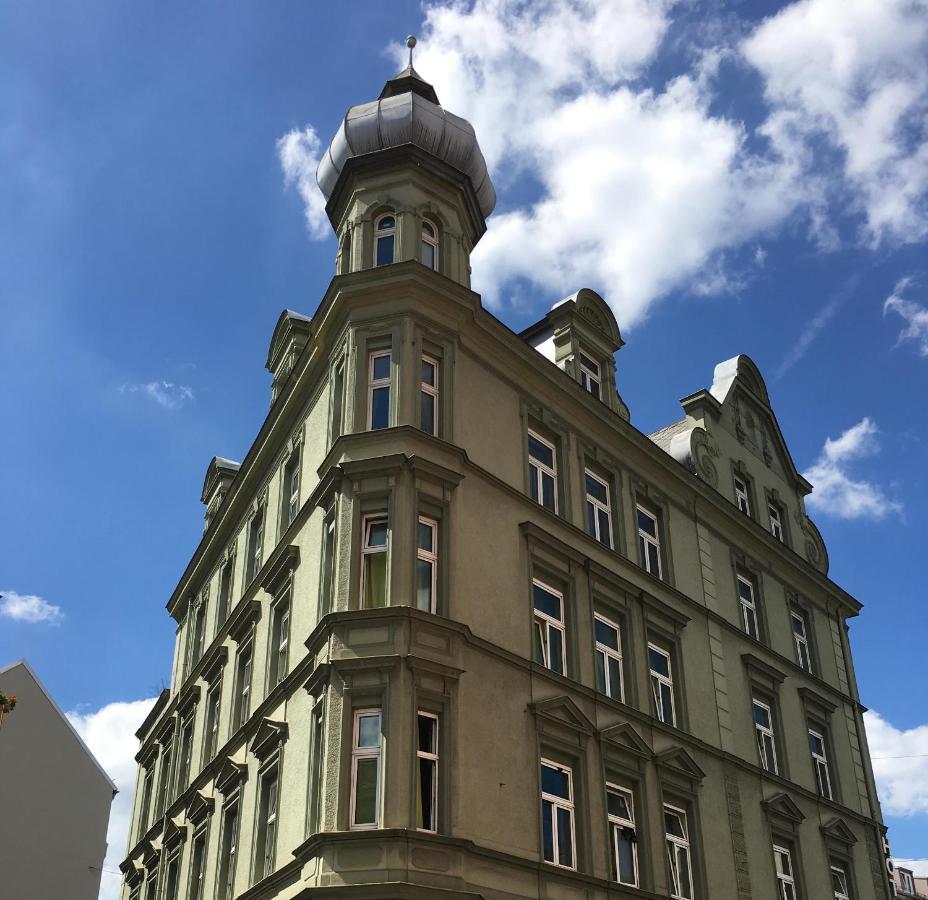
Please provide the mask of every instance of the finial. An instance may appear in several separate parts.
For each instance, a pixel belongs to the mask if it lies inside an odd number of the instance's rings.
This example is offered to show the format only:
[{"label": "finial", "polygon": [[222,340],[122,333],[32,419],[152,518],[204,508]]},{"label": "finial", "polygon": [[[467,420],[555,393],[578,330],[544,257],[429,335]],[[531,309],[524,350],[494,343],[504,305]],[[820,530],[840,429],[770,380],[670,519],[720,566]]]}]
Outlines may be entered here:
[{"label": "finial", "polygon": [[409,67],[412,68],[413,64],[413,50],[417,43],[417,38],[413,35],[409,35],[406,40],[406,45],[409,49]]}]

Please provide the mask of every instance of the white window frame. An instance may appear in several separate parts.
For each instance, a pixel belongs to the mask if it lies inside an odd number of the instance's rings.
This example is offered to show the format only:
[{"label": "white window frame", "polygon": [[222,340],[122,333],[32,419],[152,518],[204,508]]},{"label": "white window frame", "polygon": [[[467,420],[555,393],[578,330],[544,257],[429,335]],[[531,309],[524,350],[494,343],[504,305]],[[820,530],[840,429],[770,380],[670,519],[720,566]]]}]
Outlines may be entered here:
[{"label": "white window frame", "polygon": [[266,526],[265,517],[265,510],[262,505],[249,521],[248,550],[248,557],[247,564],[249,585],[256,578],[261,569],[263,562],[264,531]]},{"label": "white window frame", "polygon": [[[777,886],[778,900],[798,900],[798,896],[794,872],[795,872],[791,852],[788,848],[775,844],[773,848]],[[783,866],[784,857],[788,866]]]},{"label": "white window frame", "polygon": [[[812,760],[818,794],[826,799],[834,800],[834,792],[831,777],[831,771],[827,753],[825,734],[809,727],[808,732],[810,740],[810,753]],[[816,753],[812,748],[811,738],[816,738],[820,742],[822,749],[821,754]]]},{"label": "white window frame", "polygon": [[630,882],[622,881],[619,860],[619,833],[622,828],[628,828],[637,836],[635,821],[634,797],[632,790],[607,781],[605,792],[623,795],[632,818],[626,819],[608,812],[608,797],[607,801],[607,817],[609,826],[615,878],[616,883],[638,887],[639,883],[639,868],[637,846],[637,840],[631,842],[634,873],[634,880]]},{"label": "white window frame", "polygon": [[180,848],[176,847],[170,854],[167,859],[165,868],[162,895],[162,900],[177,900],[180,883]]},{"label": "white window frame", "polygon": [[[660,646],[649,641],[647,645],[649,651],[654,651],[667,659],[668,677],[652,669],[649,661],[649,674],[652,698],[655,705],[655,716],[663,723],[676,727],[676,716],[672,661],[672,654]],[[662,714],[663,710],[662,694],[659,688],[660,684],[669,687],[671,721],[668,723]]]},{"label": "white window frame", "polygon": [[913,875],[907,871],[900,870],[899,874],[900,874],[901,887],[903,891],[915,895],[915,887]]},{"label": "white window frame", "polygon": [[[765,771],[775,774],[779,774],[773,711],[772,706],[756,697],[752,697],[752,714],[754,721],[758,751],[761,766]],[[766,713],[768,725],[764,725],[758,722],[755,708],[759,708]]]},{"label": "white window frame", "polygon": [[[598,400],[602,400],[602,375],[601,377],[602,366],[590,357],[590,355],[581,350],[578,353],[578,364],[580,375],[580,382],[583,389],[592,395]],[[592,384],[596,384],[596,389],[595,393],[590,386]],[[591,365],[587,365],[584,361],[585,358]]]},{"label": "white window frame", "polygon": [[272,636],[272,647],[271,651],[275,657],[272,664],[273,683],[268,686],[272,691],[288,674],[291,609],[291,598],[289,592],[275,604],[271,618],[275,633]]},{"label": "white window frame", "polygon": [[240,809],[237,799],[228,808],[223,810],[223,832],[221,840],[220,866],[218,875],[217,892],[219,900],[231,900],[234,894],[240,823]]},{"label": "white window frame", "polygon": [[[397,217],[395,212],[390,211],[386,211],[377,216],[374,221],[374,235],[373,258],[372,264],[374,268],[384,265],[393,264],[396,260],[397,238]],[[389,263],[378,263],[379,240],[388,237],[393,237],[393,248],[392,257]],[[393,226],[382,230],[380,228],[380,222],[384,219],[389,217],[393,219]]]},{"label": "white window frame", "polygon": [[[366,608],[366,593],[368,574],[368,557],[379,554],[386,554],[386,563],[385,606],[389,604],[389,565],[390,535],[389,514],[382,512],[366,514],[362,517],[362,530],[360,604],[361,608]],[[368,547],[368,534],[371,525],[382,521],[386,526],[386,540],[383,546]]]},{"label": "white window frame", "polygon": [[[435,614],[437,610],[438,580],[439,549],[438,545],[439,537],[439,524],[436,519],[426,516],[418,516],[417,524],[426,525],[431,529],[432,539],[432,546],[429,551],[419,547],[418,536],[418,527],[416,537],[416,559],[429,564],[431,568],[430,595],[430,600],[428,612]],[[416,590],[418,593],[418,573],[416,579]],[[416,604],[418,609],[418,596],[416,596]]]},{"label": "white window frame", "polygon": [[248,721],[251,711],[251,690],[254,672],[254,648],[253,639],[249,638],[239,649],[236,669],[235,704],[233,722],[235,729],[240,728]]},{"label": "white window frame", "polygon": [[[639,543],[639,561],[643,569],[658,578],[662,580],[662,563],[660,522],[658,516],[639,502],[636,506],[636,526]],[[638,524],[638,514],[643,514],[653,522],[656,537],[649,534]],[[652,546],[656,549],[657,565],[657,573],[650,570],[650,557],[642,543]]]},{"label": "white window frame", "polygon": [[[423,218],[420,230],[420,237],[421,241],[419,258],[421,263],[427,267],[435,271],[439,271],[439,229],[433,220],[427,218]],[[421,245],[422,243],[431,245],[433,252],[433,265],[429,267],[422,259],[422,250]],[[434,235],[430,237],[425,234],[425,225],[430,226]]]},{"label": "white window frame", "polygon": [[228,617],[232,604],[232,596],[234,585],[234,561],[230,558],[221,567],[219,572],[218,595],[215,629],[217,633],[223,626]]},{"label": "white window frame", "polygon": [[[798,666],[811,674],[813,670],[811,648],[807,631],[807,617],[802,613],[794,609],[790,609],[790,624]],[[796,630],[794,626],[797,621],[801,626],[801,633]]]},{"label": "white window frame", "polygon": [[174,795],[176,796],[184,791],[190,779],[193,761],[194,728],[195,722],[195,709],[190,711],[181,721],[178,730],[178,746],[176,778]]},{"label": "white window frame", "polygon": [[[205,824],[197,830],[193,837],[191,848],[191,857],[189,879],[189,900],[204,900],[205,895],[204,888],[207,851],[207,835]],[[197,870],[198,854],[198,847],[200,848],[199,859],[199,871]]]},{"label": "white window frame", "polygon": [[768,502],[768,515],[770,531],[774,538],[783,543],[785,542],[785,536],[780,509],[773,502]]},{"label": "white window frame", "polygon": [[[438,806],[439,798],[438,782],[439,778],[440,722],[440,717],[436,714],[419,708],[417,712],[416,750],[417,769],[416,776],[419,793],[422,789],[420,768],[423,761],[429,762],[432,771],[431,804],[433,822],[431,827],[417,826],[417,830],[433,833],[437,833],[439,821],[439,810]],[[431,719],[434,723],[434,735],[435,747],[434,752],[423,750],[419,747],[418,732],[418,722],[420,718]],[[418,807],[416,811],[418,821],[419,811]]]},{"label": "white window frame", "polygon": [[203,765],[208,764],[214,757],[218,749],[221,718],[221,691],[222,681],[218,677],[215,682],[208,688],[206,700],[204,730]]},{"label": "white window frame", "polygon": [[[565,614],[563,593],[550,585],[537,578],[532,578],[533,594],[532,598],[533,626],[539,635],[544,667],[558,674],[566,675],[566,624],[564,618]],[[534,586],[558,598],[560,607],[560,619],[556,619],[543,611],[536,608],[534,601]],[[551,644],[550,635],[552,630],[559,631],[561,638],[561,649],[560,658],[561,668],[559,673],[551,664]]]},{"label": "white window frame", "polygon": [[[621,629],[616,622],[597,612],[594,616],[594,633],[595,653],[603,656],[603,667],[606,696],[624,703],[624,679]],[[596,620],[616,632],[618,650],[601,643],[595,636],[595,625]],[[619,677],[617,686],[611,685],[610,670],[608,664],[609,659],[615,660],[618,667]]]},{"label": "white window frame", "polygon": [[[382,734],[383,712],[381,708],[367,708],[354,711],[351,757],[351,769],[349,826],[350,830],[368,830],[380,828],[381,808],[382,760]],[[375,821],[368,823],[356,823],[357,770],[360,761],[373,759],[377,762],[375,794]],[[379,741],[375,747],[358,747],[361,717],[377,716]]]},{"label": "white window frame", "polygon": [[[387,423],[384,428],[390,427],[391,417],[392,389],[392,376],[393,372],[392,359],[392,348],[371,351],[368,355],[367,431],[373,430],[373,413],[374,407],[373,398],[375,390],[386,388],[388,400]],[[389,361],[389,373],[386,377],[374,379],[374,367],[375,359],[386,357]]]},{"label": "white window frame", "polygon": [[[677,900],[690,900],[694,897],[693,880],[693,861],[691,843],[689,837],[689,829],[686,811],[678,807],[665,803],[663,807],[664,814],[671,813],[679,818],[685,837],[669,834],[665,823],[664,827],[668,861],[671,877],[671,897]],[[687,866],[688,884],[683,886],[680,882],[680,875],[678,862],[681,852],[687,856]],[[685,886],[686,892],[682,890]]]},{"label": "white window frame", "polygon": [[552,460],[552,466],[548,466],[546,463],[531,455],[531,451],[526,438],[526,446],[528,450],[530,480],[531,476],[531,467],[535,467],[534,485],[537,497],[536,502],[545,508],[543,502],[544,494],[543,487],[545,475],[552,479],[553,487],[554,513],[557,514],[559,505],[558,490],[557,457],[556,446],[533,430],[529,428],[526,434],[551,450]]},{"label": "white window frame", "polygon": [[[421,395],[427,395],[432,399],[433,407],[433,429],[428,433],[438,437],[439,431],[439,406],[440,362],[429,354],[422,354],[420,366],[420,430],[422,430]],[[421,362],[433,366],[434,376],[434,384],[430,385],[421,378]]]},{"label": "white window frame", "polygon": [[751,506],[748,482],[745,478],[739,475],[734,475],[734,485],[735,501],[737,506],[741,512],[750,517],[751,515]]},{"label": "white window frame", "polygon": [[[544,809],[543,804],[546,800],[551,804],[552,820],[551,826],[552,838],[553,860],[547,860],[542,853],[543,863],[567,869],[576,870],[577,849],[573,776],[571,768],[546,758],[542,758],[540,762],[540,768],[546,766],[567,774],[568,791],[569,797],[565,799],[556,795],[546,793],[543,789],[540,791],[542,804],[542,816]],[[565,810],[570,820],[571,838],[571,865],[565,865],[559,862],[560,852],[558,839],[557,814],[558,809]],[[539,779],[541,777],[539,768]]]},{"label": "white window frame", "polygon": [[[599,542],[610,549],[614,549],[612,519],[611,494],[609,482],[586,467],[584,471],[585,477],[584,482],[586,505],[593,508],[594,520],[594,530],[591,536]],[[606,499],[605,504],[586,490],[586,478],[592,479],[605,489]],[[607,531],[606,540],[603,540],[600,525],[600,512],[605,514],[607,525]],[[587,517],[587,525],[589,525],[589,517]]]},{"label": "white window frame", "polygon": [[301,461],[299,448],[289,456],[284,468],[283,496],[285,501],[285,514],[283,525],[283,531],[294,521],[299,511],[301,471]]},{"label": "white window frame", "polygon": [[846,869],[843,866],[830,864],[830,872],[833,877],[837,877],[839,881],[839,887],[833,887],[834,900],[851,900],[850,885]]},{"label": "white window frame", "polygon": [[[259,879],[264,878],[273,873],[276,859],[277,821],[280,803],[280,774],[279,765],[275,763],[263,773],[261,781],[261,792],[259,812],[263,817],[259,822],[258,827],[263,831],[262,840]],[[273,780],[273,795],[271,786]]]},{"label": "white window frame", "polygon": [[[747,635],[757,640],[761,639],[760,634],[755,582],[750,576],[738,572],[736,577],[738,592],[739,607],[742,629]],[[741,585],[746,586],[749,596],[745,597],[741,590]]]}]

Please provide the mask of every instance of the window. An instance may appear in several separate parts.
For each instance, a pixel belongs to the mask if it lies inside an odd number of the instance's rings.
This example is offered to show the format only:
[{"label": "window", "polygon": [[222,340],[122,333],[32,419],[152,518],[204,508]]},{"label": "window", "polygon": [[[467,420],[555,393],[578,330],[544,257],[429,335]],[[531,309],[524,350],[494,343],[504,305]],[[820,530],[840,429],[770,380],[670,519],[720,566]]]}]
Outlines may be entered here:
[{"label": "window", "polygon": [[388,518],[383,515],[364,516],[363,523],[362,569],[362,583],[361,588],[362,606],[366,608],[379,608],[387,605],[387,568],[389,540]]},{"label": "window", "polygon": [[613,547],[611,517],[612,516],[609,485],[605,480],[595,475],[588,468],[585,472],[587,524],[587,531],[591,536],[611,549]]},{"label": "window", "polygon": [[675,715],[671,657],[667,651],[649,642],[648,647],[648,653],[652,699],[654,707],[654,715],[661,721],[671,726],[675,725]]},{"label": "window", "polygon": [[351,769],[351,789],[350,822],[352,828],[376,828],[379,824],[379,812],[381,749],[381,710],[375,709],[356,711],[354,718]]},{"label": "window", "polygon": [[831,878],[834,900],[851,900],[848,878],[845,869],[841,866],[832,864],[830,868]]},{"label": "window", "polygon": [[438,534],[438,522],[432,519],[420,516],[418,520],[417,537],[416,584],[416,604],[418,609],[427,612],[435,613],[437,609]]},{"label": "window", "polygon": [[396,220],[393,214],[386,214],[379,217],[375,223],[375,255],[374,266],[388,265],[394,263],[394,254],[396,230]]},{"label": "window", "polygon": [[322,583],[321,592],[321,616],[331,611],[334,598],[335,560],[335,521],[334,508],[327,513],[323,523],[321,574]]},{"label": "window", "polygon": [[613,699],[623,701],[623,684],[621,638],[619,626],[600,614],[595,614],[594,622],[597,689]]},{"label": "window", "polygon": [[433,832],[438,831],[438,782],[439,720],[437,715],[419,710],[417,717],[417,762],[418,768],[417,791],[417,828]]},{"label": "window", "polygon": [[595,397],[601,400],[601,383],[600,366],[581,351],[579,357],[580,379],[581,386]]},{"label": "window", "polygon": [[289,592],[284,598],[276,603],[273,610],[272,618],[271,655],[268,676],[269,689],[276,687],[284,678],[288,671],[288,655],[290,635],[290,626],[291,606]]},{"label": "window", "polygon": [[829,800],[833,799],[833,795],[829,765],[826,750],[825,734],[810,728],[808,732],[813,766],[815,771],[816,783],[819,795]]},{"label": "window", "polygon": [[300,476],[300,451],[293,451],[285,466],[283,476],[281,515],[281,534],[294,520],[299,510]]},{"label": "window", "polygon": [[324,755],[324,701],[321,697],[314,703],[311,715],[311,743],[310,774],[311,792],[308,810],[308,833],[312,834],[319,830],[321,814],[321,798]]},{"label": "window", "polygon": [[753,712],[759,756],[761,765],[766,771],[778,774],[778,766],[771,706],[755,698],[753,698]]},{"label": "window", "polygon": [[429,268],[436,270],[438,269],[438,233],[434,224],[426,218],[422,223],[420,257],[421,262]]},{"label": "window", "polygon": [[206,601],[204,597],[201,597],[195,606],[193,618],[192,645],[192,657],[190,661],[191,665],[195,664],[199,660],[202,655],[205,639],[206,613]]},{"label": "window", "polygon": [[771,534],[782,543],[785,539],[783,526],[780,509],[774,503],[769,503],[768,508],[769,526]]},{"label": "window", "polygon": [[148,828],[152,797],[154,785],[154,760],[152,760],[145,769],[141,795],[140,809],[138,829],[138,836],[144,835]]},{"label": "window", "polygon": [[807,630],[807,621],[804,614],[796,610],[790,610],[790,616],[791,626],[794,642],[797,663],[805,670],[811,674],[813,670]]},{"label": "window", "polygon": [[774,845],[773,849],[775,861],[778,895],[779,900],[797,900],[797,891],[790,851],[786,848]]},{"label": "window", "polygon": [[639,504],[636,508],[638,528],[639,554],[639,563],[644,570],[658,578],[662,578],[659,526],[657,516]]},{"label": "window", "polygon": [[901,870],[899,871],[902,891],[915,895],[915,887],[913,875],[906,871]]},{"label": "window", "polygon": [[147,874],[145,886],[145,900],[156,900],[158,872],[157,868],[153,868]]},{"label": "window", "polygon": [[203,765],[207,764],[214,758],[218,745],[220,722],[221,681],[217,679],[215,683],[209,688],[206,704],[205,731],[204,740]]},{"label": "window", "polygon": [[572,869],[576,868],[575,855],[574,806],[571,769],[543,759],[541,765],[542,835],[544,860],[555,865]]},{"label": "window", "polygon": [[343,360],[335,367],[332,378],[331,423],[331,437],[332,441],[338,438],[342,432],[343,403],[344,391],[344,372],[345,368]]},{"label": "window", "polygon": [[258,821],[255,852],[255,870],[257,879],[264,878],[273,873],[274,869],[277,831],[276,823],[278,807],[279,781],[277,765],[264,772],[261,780],[258,813],[257,817]]},{"label": "window", "polygon": [[692,874],[691,851],[686,813],[681,809],[668,805],[664,805],[664,817],[667,853],[671,877],[671,897],[681,900],[691,900],[694,896]]},{"label": "window", "polygon": [[156,818],[159,818],[167,805],[173,758],[172,746],[168,744],[162,750],[160,764],[158,793],[156,807]]},{"label": "window", "polygon": [[530,482],[530,495],[533,500],[553,512],[557,512],[557,486],[556,453],[554,445],[550,443],[533,432],[529,430],[528,437],[529,470]]},{"label": "window", "polygon": [[563,594],[534,578],[533,585],[534,630],[534,661],[553,671],[564,674],[565,668],[565,629],[563,613]]},{"label": "window", "polygon": [[368,430],[376,430],[386,428],[390,426],[391,355],[391,351],[370,353],[369,363]]},{"label": "window", "polygon": [[220,574],[219,591],[216,627],[217,631],[223,626],[227,618],[231,604],[231,599],[233,579],[233,560],[229,560],[222,568]]},{"label": "window", "polygon": [[638,886],[638,870],[637,837],[635,828],[633,795],[630,791],[612,784],[606,784],[607,809],[612,853],[613,879],[622,884]]},{"label": "window", "polygon": [[236,803],[226,808],[223,816],[222,837],[222,850],[219,861],[218,885],[217,900],[230,900],[234,895],[235,872],[238,844],[238,808]]},{"label": "window", "polygon": [[759,638],[757,610],[755,595],[755,585],[753,579],[738,572],[737,577],[737,586],[742,627],[746,634],[755,639]]},{"label": "window", "polygon": [[421,360],[420,401],[420,429],[429,434],[438,436],[439,392],[438,382],[439,372],[439,364],[437,360],[424,355]]},{"label": "window", "polygon": [[264,519],[264,511],[261,507],[252,518],[249,526],[246,583],[251,583],[260,570],[263,560],[263,541]]},{"label": "window", "polygon": [[201,828],[194,837],[191,860],[190,881],[190,886],[188,894],[188,900],[204,900],[204,885],[206,846],[206,836],[205,829]]},{"label": "window", "polygon": [[192,760],[194,714],[190,713],[182,723],[181,727],[177,776],[175,794],[184,791],[188,783]]},{"label": "window", "polygon": [[735,475],[734,480],[734,484],[736,504],[741,512],[749,516],[751,515],[751,509],[750,500],[747,482],[741,478]]},{"label": "window", "polygon": [[164,891],[162,896],[163,900],[177,900],[178,891],[179,869],[179,850],[176,850],[170,857],[167,864]]},{"label": "window", "polygon": [[252,674],[253,650],[250,640],[245,646],[241,648],[238,655],[237,664],[233,718],[233,729],[237,729],[246,722],[250,714],[250,697]]}]

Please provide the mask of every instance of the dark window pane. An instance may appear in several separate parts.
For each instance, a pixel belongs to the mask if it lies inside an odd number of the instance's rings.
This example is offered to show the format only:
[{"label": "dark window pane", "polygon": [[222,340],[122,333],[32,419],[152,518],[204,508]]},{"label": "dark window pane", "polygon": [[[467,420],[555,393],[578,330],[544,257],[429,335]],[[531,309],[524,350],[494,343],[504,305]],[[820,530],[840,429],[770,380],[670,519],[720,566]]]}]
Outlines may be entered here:
[{"label": "dark window pane", "polygon": [[435,386],[435,365],[426,360],[422,360],[421,365],[421,382],[430,386]]},{"label": "dark window pane", "polygon": [[434,529],[432,525],[423,522],[419,522],[417,531],[418,539],[418,545],[419,549],[433,551],[433,537]]},{"label": "dark window pane", "polygon": [[618,635],[617,630],[598,618],[594,620],[595,635],[596,641],[617,651],[618,649]]},{"label": "dark window pane", "polygon": [[543,801],[543,849],[545,861],[554,862],[554,846],[552,822],[553,814],[553,805],[548,801]]},{"label": "dark window pane", "polygon": [[662,720],[665,724],[674,725],[672,691],[669,685],[661,684],[660,690],[661,694],[663,711]]},{"label": "dark window pane", "polygon": [[542,779],[542,792],[547,794],[565,799],[569,799],[569,777],[567,771],[548,765],[542,765],[541,769]]},{"label": "dark window pane", "polygon": [[595,375],[599,376],[599,366],[582,352],[580,355],[581,364]]},{"label": "dark window pane", "polygon": [[648,655],[650,670],[669,678],[669,664],[667,658],[661,653],[649,647]]},{"label": "dark window pane", "polygon": [[417,608],[423,611],[430,612],[432,604],[432,563],[424,560],[417,560]]},{"label": "dark window pane", "polygon": [[394,235],[390,234],[378,238],[377,243],[376,266],[387,265],[393,263],[394,257]]},{"label": "dark window pane", "polygon": [[571,816],[570,811],[563,809],[557,809],[558,827],[558,837],[559,863],[564,866],[573,866],[573,840]]},{"label": "dark window pane", "polygon": [[620,678],[619,663],[615,658],[609,658],[608,665],[611,691],[610,696],[616,699],[621,699],[619,695],[619,687],[621,682]]},{"label": "dark window pane", "polygon": [[652,544],[648,544],[648,550],[649,570],[652,575],[657,575],[660,570],[658,548]]},{"label": "dark window pane", "polygon": [[369,523],[368,528],[367,547],[384,547],[387,543],[388,528],[387,524],[384,520],[383,522],[375,522]]},{"label": "dark window pane", "polygon": [[395,227],[395,220],[393,216],[383,216],[378,222],[377,229],[381,231],[392,229]]},{"label": "dark window pane", "polygon": [[374,759],[360,759],[357,764],[355,811],[355,824],[367,824],[375,821],[376,813],[376,800],[378,760]]},{"label": "dark window pane", "polygon": [[435,247],[431,244],[425,241],[422,241],[421,246],[421,262],[429,268],[434,269],[435,259]]},{"label": "dark window pane", "polygon": [[604,544],[611,547],[611,529],[608,514],[602,510],[598,510],[599,522],[600,541]]},{"label": "dark window pane", "polygon": [[382,380],[390,377],[391,359],[390,354],[374,356],[372,364],[372,374],[374,380]]},{"label": "dark window pane", "polygon": [[531,464],[529,468],[530,472],[530,495],[533,501],[538,502],[539,499],[538,494],[538,468]]},{"label": "dark window pane", "polygon": [[655,520],[650,516],[638,509],[637,519],[638,517],[638,526],[640,530],[653,537],[657,538]]},{"label": "dark window pane", "polygon": [[596,479],[587,474],[586,477],[586,491],[590,496],[594,497],[604,504],[607,502],[607,489],[605,485]]},{"label": "dark window pane", "polygon": [[530,456],[538,460],[550,468],[553,468],[554,462],[553,452],[552,448],[541,442],[531,435],[528,435],[528,444]]},{"label": "dark window pane", "polygon": [[588,534],[595,537],[596,531],[596,510],[592,503],[587,502],[587,528]]},{"label": "dark window pane", "polygon": [[549,510],[555,510],[554,478],[546,474],[542,474],[542,505]]},{"label": "dark window pane", "polygon": [[619,870],[618,874],[620,882],[627,884],[635,884],[634,849],[629,835],[621,833],[627,829],[621,829],[618,844]]},{"label": "dark window pane", "polygon": [[561,607],[560,598],[544,588],[537,584],[533,584],[533,599],[534,607],[540,611],[545,613],[555,619],[560,619],[561,613]]},{"label": "dark window pane", "polygon": [[430,830],[435,828],[433,804],[433,790],[434,764],[431,760],[419,759],[419,784],[418,788],[419,796],[418,827]]},{"label": "dark window pane", "polygon": [[435,397],[422,391],[421,396],[420,411],[420,429],[429,434],[435,434]]},{"label": "dark window pane", "polygon": [[562,633],[556,629],[549,629],[549,630],[550,670],[563,674]]},{"label": "dark window pane", "polygon": [[375,388],[372,392],[371,429],[375,430],[389,427],[390,388],[386,385],[385,387]]},{"label": "dark window pane", "polygon": [[602,652],[597,652],[595,661],[597,689],[602,693],[606,693],[607,689],[605,677],[604,656]]}]

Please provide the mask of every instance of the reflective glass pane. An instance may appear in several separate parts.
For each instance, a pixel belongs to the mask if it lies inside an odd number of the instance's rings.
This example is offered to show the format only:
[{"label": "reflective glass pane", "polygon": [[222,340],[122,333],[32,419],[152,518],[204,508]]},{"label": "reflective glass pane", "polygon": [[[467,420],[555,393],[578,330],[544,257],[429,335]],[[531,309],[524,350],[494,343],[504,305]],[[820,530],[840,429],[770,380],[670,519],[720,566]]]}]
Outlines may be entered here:
[{"label": "reflective glass pane", "polygon": [[426,612],[430,612],[432,607],[432,563],[425,560],[417,560],[416,568],[417,570],[417,608]]},{"label": "reflective glass pane", "polygon": [[565,770],[545,764],[541,765],[542,787],[542,792],[547,794],[565,799],[570,799],[569,782],[569,773]]},{"label": "reflective glass pane", "polygon": [[377,239],[377,245],[376,266],[392,264],[394,259],[394,243],[395,237],[392,233],[388,235],[382,236]]},{"label": "reflective glass pane", "polygon": [[598,690],[602,693],[607,693],[607,689],[605,669],[605,655],[601,652],[597,652],[595,655],[596,681]]},{"label": "reflective glass pane", "polygon": [[390,386],[384,386],[372,390],[371,429],[375,430],[389,427]]},{"label": "reflective glass pane", "polygon": [[429,222],[425,221],[422,224],[422,229],[423,235],[431,238],[435,238],[435,229]]},{"label": "reflective glass pane", "polygon": [[569,810],[558,808],[557,813],[558,837],[559,863],[564,866],[573,867],[573,848],[572,815]]},{"label": "reflective glass pane", "polygon": [[669,677],[669,662],[666,656],[662,653],[653,648],[649,648],[648,652],[649,664],[651,670],[666,677]]},{"label": "reflective glass pane", "polygon": [[387,567],[387,553],[377,553],[366,556],[366,562],[367,568],[365,582],[365,603],[368,608],[378,608],[386,605],[387,589],[386,581]]},{"label": "reflective glass pane", "polygon": [[542,498],[541,502],[544,507],[553,511],[555,508],[555,495],[554,490],[555,486],[554,479],[549,475],[543,472],[542,477]]},{"label": "reflective glass pane", "polygon": [[553,815],[553,804],[549,801],[542,801],[542,808],[543,830],[543,849],[545,861],[554,862]]},{"label": "reflective glass pane", "polygon": [[539,610],[552,617],[559,620],[561,616],[561,607],[560,598],[537,583],[533,585],[533,601],[535,609]]},{"label": "reflective glass pane", "polygon": [[631,815],[628,803],[627,797],[623,794],[617,792],[607,791],[607,798],[608,814],[614,816],[630,821]]},{"label": "reflective glass pane", "polygon": [[528,439],[529,455],[550,468],[553,468],[554,462],[553,452],[552,448],[538,440],[533,436],[529,434]]},{"label": "reflective glass pane", "polygon": [[562,633],[558,630],[553,628],[549,628],[550,670],[563,674],[563,652],[562,648],[563,640]]},{"label": "reflective glass pane", "polygon": [[423,392],[420,395],[420,428],[428,434],[435,434],[435,397],[430,394]]},{"label": "reflective glass pane", "polygon": [[380,740],[380,718],[379,714],[372,714],[359,717],[358,726],[358,748],[369,748],[379,746]]},{"label": "reflective glass pane", "polygon": [[769,728],[770,724],[769,714],[768,710],[759,704],[754,703],[753,706],[755,722],[759,725]]},{"label": "reflective glass pane", "polygon": [[372,363],[372,376],[374,380],[380,380],[390,378],[391,360],[391,356],[388,354],[374,356]]},{"label": "reflective glass pane", "polygon": [[621,883],[628,884],[636,884],[635,866],[634,859],[634,846],[626,829],[620,829],[618,841],[618,879]]},{"label": "reflective glass pane", "polygon": [[653,537],[657,538],[656,527],[656,523],[654,519],[643,511],[639,509],[637,513],[638,522],[638,526],[640,530]]},{"label": "reflective glass pane", "polygon": [[434,526],[426,522],[419,521],[417,531],[418,549],[429,551],[434,551]]},{"label": "reflective glass pane", "polygon": [[377,759],[362,759],[357,761],[355,796],[355,824],[373,824],[376,820],[377,788],[377,778],[379,762]]},{"label": "reflective glass pane", "polygon": [[388,533],[388,528],[386,520],[379,520],[377,521],[369,522],[367,526],[367,537],[366,544],[367,548],[384,547],[387,545]]},{"label": "reflective glass pane", "polygon": [[422,360],[421,365],[421,382],[430,386],[435,386],[435,372],[436,368],[434,364],[426,360]]},{"label": "reflective glass pane", "polygon": [[619,647],[619,639],[617,629],[597,617],[594,621],[595,637],[597,642],[618,651]]},{"label": "reflective glass pane", "polygon": [[587,474],[586,477],[586,490],[587,494],[597,499],[604,504],[607,502],[608,495],[607,486],[597,479]]},{"label": "reflective glass pane", "polygon": [[421,253],[420,258],[422,263],[429,268],[434,269],[435,265],[435,247],[430,243],[422,240],[421,247]]},{"label": "reflective glass pane", "polygon": [[395,220],[393,216],[383,216],[378,222],[377,227],[379,231],[389,230],[395,228]]}]

